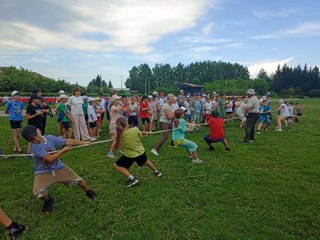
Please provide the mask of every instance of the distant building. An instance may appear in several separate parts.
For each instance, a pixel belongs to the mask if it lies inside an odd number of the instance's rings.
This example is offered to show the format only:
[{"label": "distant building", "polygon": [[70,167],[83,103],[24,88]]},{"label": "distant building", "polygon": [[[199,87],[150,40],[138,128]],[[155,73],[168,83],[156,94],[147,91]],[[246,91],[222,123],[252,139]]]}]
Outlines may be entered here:
[{"label": "distant building", "polygon": [[198,93],[203,94],[204,92],[203,86],[199,85],[197,85],[189,83],[184,83],[182,84],[181,85],[181,90],[183,90],[185,94],[185,95],[189,93],[192,95],[195,95],[193,94]]}]

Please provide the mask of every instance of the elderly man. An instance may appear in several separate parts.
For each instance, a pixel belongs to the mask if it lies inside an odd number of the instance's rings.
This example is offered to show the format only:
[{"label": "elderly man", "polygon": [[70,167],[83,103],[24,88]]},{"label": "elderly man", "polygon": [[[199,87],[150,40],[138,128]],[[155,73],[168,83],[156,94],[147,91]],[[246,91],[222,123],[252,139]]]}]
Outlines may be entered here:
[{"label": "elderly man", "polygon": [[260,104],[259,100],[255,95],[255,90],[253,89],[248,89],[247,93],[249,98],[249,100],[247,104],[247,108],[245,113],[247,117],[245,118],[247,119],[246,121],[245,132],[244,143],[249,143],[249,142],[254,140],[255,125],[259,118],[259,110]]}]

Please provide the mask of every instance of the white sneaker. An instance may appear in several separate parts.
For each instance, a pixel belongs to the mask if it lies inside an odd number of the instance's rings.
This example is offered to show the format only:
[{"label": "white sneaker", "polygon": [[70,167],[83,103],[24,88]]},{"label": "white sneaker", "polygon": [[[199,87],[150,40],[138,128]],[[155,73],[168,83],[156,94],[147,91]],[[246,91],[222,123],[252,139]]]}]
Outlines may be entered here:
[{"label": "white sneaker", "polygon": [[281,132],[283,130],[280,128],[278,128],[274,131],[277,131]]},{"label": "white sneaker", "polygon": [[152,153],[157,156],[159,155],[159,154],[156,149],[152,149],[151,152]]},{"label": "white sneaker", "polygon": [[94,138],[93,136],[91,139],[92,142],[96,140],[95,136]]},{"label": "white sneaker", "polygon": [[196,163],[202,163],[203,161],[199,159],[193,159],[193,161],[191,162]]}]

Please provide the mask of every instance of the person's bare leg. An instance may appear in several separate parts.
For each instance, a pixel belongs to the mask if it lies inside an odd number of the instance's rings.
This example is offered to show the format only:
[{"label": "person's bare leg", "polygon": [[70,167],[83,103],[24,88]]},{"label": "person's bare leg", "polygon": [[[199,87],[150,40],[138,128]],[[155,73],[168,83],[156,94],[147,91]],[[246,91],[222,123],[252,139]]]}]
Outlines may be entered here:
[{"label": "person's bare leg", "polygon": [[6,228],[10,226],[12,222],[12,221],[3,210],[4,209],[0,208],[0,224],[4,226]]},{"label": "person's bare leg", "polygon": [[128,170],[128,169],[125,168],[117,165],[118,164],[114,163],[114,167],[118,172],[126,177],[128,177],[132,175]]},{"label": "person's bare leg", "polygon": [[147,160],[145,164],[145,166],[146,164],[148,168],[154,172],[157,170],[153,163],[151,161]]}]

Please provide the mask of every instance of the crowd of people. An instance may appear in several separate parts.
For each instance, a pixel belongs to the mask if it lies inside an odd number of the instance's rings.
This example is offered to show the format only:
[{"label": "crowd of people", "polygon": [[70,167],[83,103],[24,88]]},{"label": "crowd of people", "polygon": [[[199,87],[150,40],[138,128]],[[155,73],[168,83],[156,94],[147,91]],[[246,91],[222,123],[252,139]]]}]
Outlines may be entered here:
[{"label": "crowd of people", "polygon": [[[226,151],[230,151],[230,147],[224,132],[225,123],[240,119],[239,127],[244,129],[244,143],[251,143],[255,138],[255,133],[259,133],[263,130],[267,131],[271,124],[273,111],[278,113],[275,119],[277,132],[283,130],[282,124],[288,125],[299,120],[302,115],[302,110],[300,104],[291,102],[287,103],[282,99],[278,101],[279,105],[274,111],[271,110],[270,101],[270,96],[257,97],[254,89],[249,89],[244,96],[209,95],[196,93],[192,96],[181,91],[177,97],[170,93],[166,96],[160,97],[158,92],[154,91],[151,96],[131,97],[118,96],[115,91],[111,91],[109,97],[105,99],[101,93],[94,98],[80,92],[80,88],[74,88],[70,97],[62,90],[59,93],[59,97],[54,107],[57,118],[57,136],[45,135],[47,116],[53,116],[51,108],[42,100],[41,91],[35,90],[30,98],[26,111],[27,126],[22,129],[23,118],[22,113],[24,106],[19,100],[19,92],[15,90],[12,94],[11,100],[7,102],[5,111],[9,116],[10,124],[14,146],[13,151],[18,154],[23,152],[19,143],[20,134],[28,143],[27,153],[33,154],[34,166],[34,183],[33,192],[36,197],[44,201],[42,212],[47,214],[51,211],[54,200],[48,193],[49,188],[56,183],[77,184],[85,191],[87,198],[96,199],[96,193],[90,189],[86,182],[60,160],[60,156],[69,151],[71,145],[80,145],[89,144],[98,139],[102,130],[104,119],[108,126],[108,133],[113,141],[107,154],[108,158],[116,158],[115,154],[121,155],[114,164],[116,171],[128,178],[128,187],[136,185],[139,180],[128,170],[135,161],[140,166],[147,165],[157,178],[163,175],[148,158],[144,147],[140,139],[141,135],[147,135],[159,129],[162,135],[150,152],[154,155],[159,155],[163,146],[171,134],[170,147],[186,149],[188,155],[194,164],[202,163],[199,157],[197,143],[185,138],[185,133],[195,131],[199,125],[208,125],[210,131],[203,138],[210,151],[214,151],[214,143],[223,143]],[[11,221],[0,208],[0,223],[8,229],[10,236],[24,231],[25,226]]]}]

